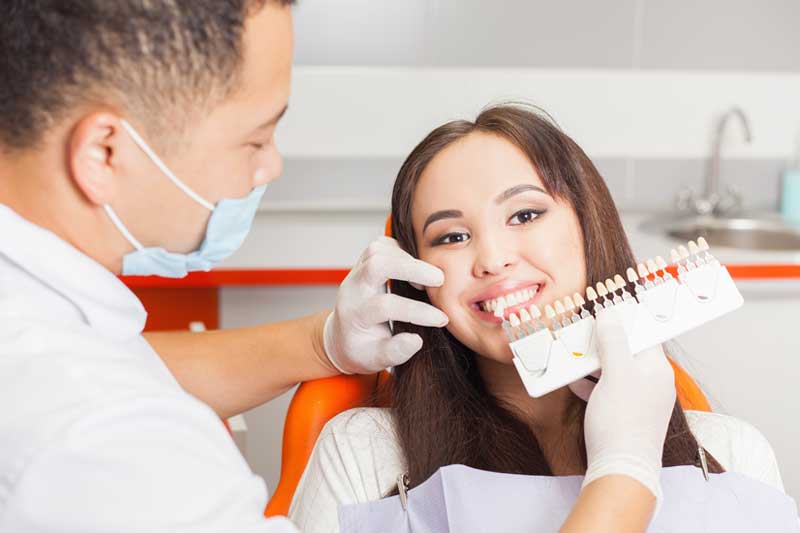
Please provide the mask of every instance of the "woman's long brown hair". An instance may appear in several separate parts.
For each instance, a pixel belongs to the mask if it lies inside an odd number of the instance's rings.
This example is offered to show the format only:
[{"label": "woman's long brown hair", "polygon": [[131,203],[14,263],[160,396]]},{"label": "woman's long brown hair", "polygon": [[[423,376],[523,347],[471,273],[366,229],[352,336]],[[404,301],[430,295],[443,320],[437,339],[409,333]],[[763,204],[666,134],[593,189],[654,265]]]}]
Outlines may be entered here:
[{"label": "woman's long brown hair", "polygon": [[[444,329],[420,327],[396,322],[396,330],[421,334],[423,346],[420,352],[396,369],[392,392],[392,410],[397,434],[406,458],[411,487],[421,484],[443,465],[461,464],[489,471],[534,475],[552,475],[552,471],[532,429],[515,411],[488,392],[478,371],[474,353]],[[433,158],[450,144],[473,133],[493,134],[505,139],[523,151],[539,174],[548,193],[572,206],[580,223],[586,260],[587,284],[591,286],[634,265],[634,258],[610,193],[594,165],[578,145],[540,112],[517,105],[500,105],[483,110],[474,122],[454,121],[435,129],[411,153],[402,165],[395,183],[392,198],[392,230],[401,247],[416,257],[417,251],[411,215],[413,194],[422,173]],[[669,424],[663,452],[663,466],[694,465],[698,463],[698,443],[690,430],[683,411],[676,400]],[[564,422],[567,438],[578,438],[583,470],[587,467],[582,424],[586,404],[575,397]],[[427,295],[404,282],[392,280],[392,292],[428,303]],[[718,462],[708,453],[709,471],[723,472]]]}]

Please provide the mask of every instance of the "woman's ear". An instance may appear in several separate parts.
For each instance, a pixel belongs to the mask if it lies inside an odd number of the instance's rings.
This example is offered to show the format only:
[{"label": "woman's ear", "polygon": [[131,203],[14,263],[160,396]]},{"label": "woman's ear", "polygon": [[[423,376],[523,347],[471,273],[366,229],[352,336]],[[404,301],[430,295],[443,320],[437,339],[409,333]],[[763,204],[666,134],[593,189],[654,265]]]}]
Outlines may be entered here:
[{"label": "woman's ear", "polygon": [[73,130],[69,140],[67,158],[71,178],[90,203],[99,206],[109,203],[115,194],[117,171],[112,161],[118,136],[122,130],[120,118],[109,112],[97,112],[83,117]]}]

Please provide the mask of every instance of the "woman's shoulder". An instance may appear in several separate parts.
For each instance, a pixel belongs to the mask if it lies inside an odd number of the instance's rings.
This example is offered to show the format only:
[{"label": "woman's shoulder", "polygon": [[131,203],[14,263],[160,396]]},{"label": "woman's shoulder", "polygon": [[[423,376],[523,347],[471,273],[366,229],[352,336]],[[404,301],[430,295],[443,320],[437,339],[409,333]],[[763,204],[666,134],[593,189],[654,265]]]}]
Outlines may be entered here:
[{"label": "woman's shoulder", "polygon": [[294,495],[289,516],[302,530],[317,533],[337,530],[339,505],[359,503],[381,499],[393,489],[398,475],[406,470],[403,455],[395,434],[391,413],[388,409],[370,408],[360,408],[343,412],[329,420],[320,434]]},{"label": "woman's shoulder", "polygon": [[392,415],[388,408],[355,408],[340,413],[327,422],[319,438],[339,437],[371,439],[373,438],[382,439],[396,440]]},{"label": "woman's shoulder", "polygon": [[765,436],[754,426],[747,422],[732,416],[716,413],[696,411],[686,411],[685,414],[691,430],[700,445],[710,452],[727,471],[740,473],[771,485],[784,492],[784,489],[774,451]]}]

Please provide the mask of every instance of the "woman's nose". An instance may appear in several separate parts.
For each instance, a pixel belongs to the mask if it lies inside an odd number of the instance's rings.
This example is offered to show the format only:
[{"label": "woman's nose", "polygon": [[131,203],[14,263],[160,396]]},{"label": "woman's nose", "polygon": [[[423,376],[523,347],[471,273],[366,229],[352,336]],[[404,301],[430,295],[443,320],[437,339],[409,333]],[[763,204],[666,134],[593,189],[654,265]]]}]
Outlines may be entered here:
[{"label": "woman's nose", "polygon": [[491,243],[489,243],[481,247],[479,254],[475,261],[473,275],[479,277],[491,276],[500,274],[513,267],[517,263],[516,255],[511,251]]}]

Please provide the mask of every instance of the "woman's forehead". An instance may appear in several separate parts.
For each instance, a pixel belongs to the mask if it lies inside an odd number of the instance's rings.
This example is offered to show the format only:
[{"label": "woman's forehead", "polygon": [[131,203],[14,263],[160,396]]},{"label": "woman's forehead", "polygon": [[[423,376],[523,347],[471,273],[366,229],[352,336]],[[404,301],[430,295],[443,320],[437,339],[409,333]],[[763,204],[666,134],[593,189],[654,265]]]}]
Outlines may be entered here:
[{"label": "woman's forehead", "polygon": [[518,147],[506,139],[497,135],[482,133],[473,133],[455,142],[443,150],[433,158],[421,175],[414,193],[413,208],[414,218],[425,216],[425,212],[455,208],[491,202],[509,188],[524,184],[529,184],[545,190],[543,182],[528,158]]}]

